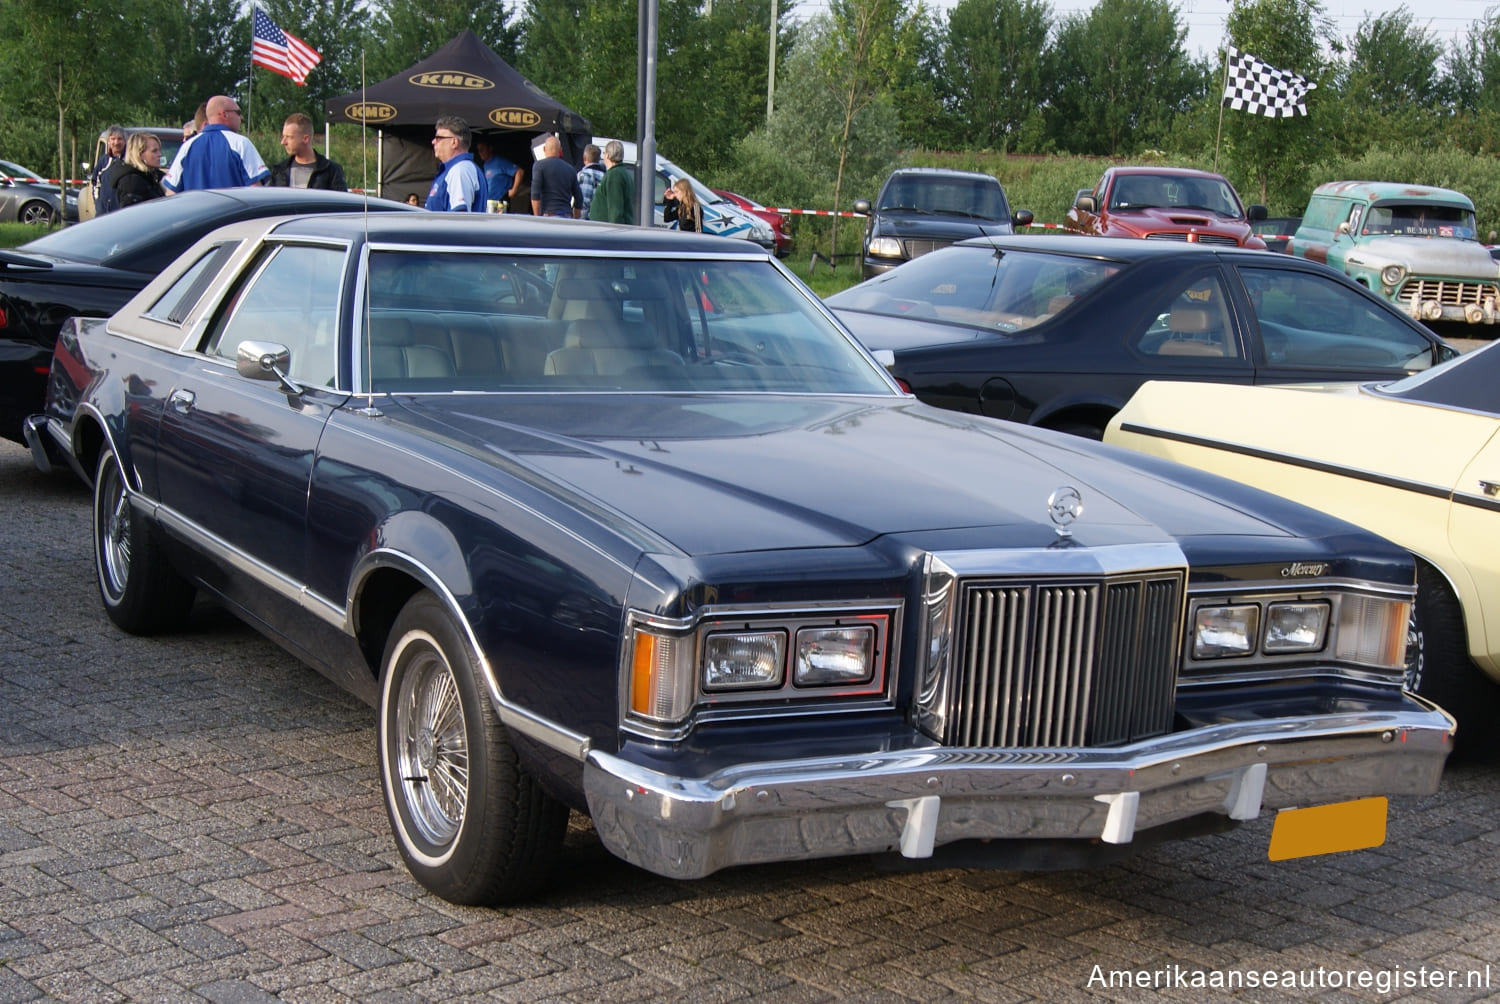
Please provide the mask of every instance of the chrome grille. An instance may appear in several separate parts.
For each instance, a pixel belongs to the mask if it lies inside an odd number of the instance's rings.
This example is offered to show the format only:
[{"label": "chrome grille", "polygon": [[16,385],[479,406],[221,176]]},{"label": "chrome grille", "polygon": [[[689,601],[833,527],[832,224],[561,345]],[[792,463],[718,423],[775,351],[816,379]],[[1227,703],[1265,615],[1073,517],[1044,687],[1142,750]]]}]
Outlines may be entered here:
[{"label": "chrome grille", "polygon": [[[1217,234],[1200,233],[1194,235],[1197,243],[1219,246],[1239,246],[1238,241],[1231,237]],[[1184,242],[1188,242],[1189,234],[1182,232],[1163,232],[1144,235],[1146,240],[1162,240]]]},{"label": "chrome grille", "polygon": [[1436,301],[1444,306],[1483,305],[1485,298],[1497,298],[1497,286],[1485,283],[1412,278],[1403,285],[1397,295],[1397,301],[1410,306],[1413,302]]},{"label": "chrome grille", "polygon": [[1114,745],[1168,732],[1173,720],[1175,675],[1183,600],[1182,573],[1167,571],[1116,578],[1068,582],[966,583],[962,592],[954,667],[957,675],[948,717],[951,734],[943,738],[950,745],[994,747],[1061,747]]},{"label": "chrome grille", "polygon": [[924,255],[948,246],[954,242],[950,240],[920,239],[902,239],[902,245],[905,257],[910,259]]}]

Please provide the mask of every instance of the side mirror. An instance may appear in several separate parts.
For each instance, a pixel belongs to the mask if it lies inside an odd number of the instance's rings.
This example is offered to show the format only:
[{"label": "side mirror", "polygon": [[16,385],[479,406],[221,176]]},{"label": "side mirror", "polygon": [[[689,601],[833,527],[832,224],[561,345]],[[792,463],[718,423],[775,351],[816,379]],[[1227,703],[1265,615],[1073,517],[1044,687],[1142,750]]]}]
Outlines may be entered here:
[{"label": "side mirror", "polygon": [[1032,223],[1034,219],[1034,214],[1028,209],[1020,209],[1013,214],[1012,221],[1014,227],[1029,227]]},{"label": "side mirror", "polygon": [[1340,222],[1336,229],[1336,235],[1341,236],[1350,236],[1351,230],[1348,221]]},{"label": "side mirror", "polygon": [[866,199],[856,199],[853,204],[853,210],[856,214],[869,215],[871,212],[871,203]]},{"label": "side mirror", "polygon": [[1266,206],[1258,204],[1253,204],[1247,207],[1247,219],[1252,222],[1261,221],[1267,219],[1269,214]]},{"label": "side mirror", "polygon": [[236,372],[246,379],[279,382],[288,393],[300,395],[301,389],[288,376],[291,359],[290,351],[285,345],[268,341],[246,340],[237,345],[236,358]]},{"label": "side mirror", "polygon": [[1093,213],[1096,212],[1096,202],[1090,190],[1081,190],[1075,198],[1074,207],[1083,212]]},{"label": "side mirror", "polygon": [[889,371],[895,366],[895,358],[894,351],[890,349],[876,349],[870,353],[876,361]]}]

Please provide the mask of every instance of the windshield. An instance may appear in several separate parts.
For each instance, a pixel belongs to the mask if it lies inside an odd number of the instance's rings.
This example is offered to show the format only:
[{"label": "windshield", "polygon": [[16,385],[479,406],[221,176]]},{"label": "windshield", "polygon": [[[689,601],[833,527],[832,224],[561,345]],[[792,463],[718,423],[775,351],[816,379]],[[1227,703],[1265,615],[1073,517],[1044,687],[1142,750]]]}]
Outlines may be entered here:
[{"label": "windshield", "polygon": [[878,208],[882,211],[913,210],[934,214],[951,215],[990,220],[1009,220],[1010,213],[1000,184],[992,178],[919,174],[893,175],[882,190]]},{"label": "windshield", "polygon": [[1385,202],[1371,206],[1360,229],[1362,235],[1399,235],[1467,239],[1476,239],[1475,211],[1465,207],[1427,203],[1395,203]]},{"label": "windshield", "polygon": [[883,371],[805,290],[765,260],[588,258],[528,254],[394,249],[371,252],[360,342],[362,388],[377,392],[632,390],[647,391],[894,394]]},{"label": "windshield", "polygon": [[1494,341],[1479,348],[1418,374],[1390,383],[1369,388],[1379,394],[1411,401],[1451,407],[1488,415],[1500,415],[1500,399],[1495,390],[1500,383],[1500,354]]},{"label": "windshield", "polygon": [[1129,174],[1116,176],[1110,194],[1109,208],[1129,211],[1156,208],[1202,209],[1222,216],[1237,217],[1244,215],[1234,189],[1223,178],[1207,178],[1165,175]]},{"label": "windshield", "polygon": [[929,319],[1009,333],[1027,328],[1065,312],[1095,286],[1124,267],[1121,263],[1063,254],[997,249],[976,244],[946,248],[920,257],[857,286],[827,298],[828,306],[891,316]]},{"label": "windshield", "polygon": [[32,181],[42,181],[41,177],[33,172],[19,165],[6,161],[0,161],[0,173],[7,176]]}]

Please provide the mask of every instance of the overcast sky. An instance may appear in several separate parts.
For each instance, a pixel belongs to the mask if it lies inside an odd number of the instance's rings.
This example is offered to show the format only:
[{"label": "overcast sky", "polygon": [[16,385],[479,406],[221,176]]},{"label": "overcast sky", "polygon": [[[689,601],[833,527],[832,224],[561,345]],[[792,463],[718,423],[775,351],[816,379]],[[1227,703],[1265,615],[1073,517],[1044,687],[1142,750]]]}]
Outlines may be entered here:
[{"label": "overcast sky", "polygon": [[[1446,47],[1455,38],[1462,39],[1475,21],[1483,18],[1487,9],[1498,5],[1500,0],[1413,0],[1404,5],[1416,15],[1415,24],[1425,28]],[[1188,29],[1187,50],[1195,56],[1212,54],[1224,41],[1226,17],[1232,5],[1226,0],[1179,0],[1180,17]],[[1364,19],[1392,12],[1402,5],[1398,0],[1322,0],[1323,11],[1333,20],[1336,32],[1343,38],[1351,38]],[[1054,16],[1058,20],[1072,13],[1089,11],[1094,4],[1090,0],[1050,0]],[[827,0],[800,0],[799,13],[809,16],[827,9]],[[950,10],[957,0],[927,0],[929,7],[942,11]]]}]

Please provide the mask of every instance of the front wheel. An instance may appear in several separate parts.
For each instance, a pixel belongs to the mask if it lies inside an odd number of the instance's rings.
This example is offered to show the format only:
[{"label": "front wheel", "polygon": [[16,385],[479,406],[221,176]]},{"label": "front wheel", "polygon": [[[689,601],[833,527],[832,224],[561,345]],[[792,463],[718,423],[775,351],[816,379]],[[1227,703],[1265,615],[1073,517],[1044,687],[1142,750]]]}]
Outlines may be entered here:
[{"label": "front wheel", "polygon": [[18,214],[19,221],[26,224],[35,225],[51,225],[56,215],[51,206],[44,202],[32,201],[22,206]]},{"label": "front wheel", "polygon": [[1456,748],[1468,755],[1497,749],[1495,729],[1500,723],[1500,688],[1473,663],[1469,656],[1462,608],[1441,574],[1424,562],[1418,561],[1418,593],[1408,630],[1406,688],[1434,702],[1457,720]]},{"label": "front wheel", "polygon": [[435,596],[424,591],[413,597],[396,618],[383,658],[378,742],[385,802],[398,849],[412,874],[424,887],[450,902],[474,906],[522,899],[545,885],[564,839],[568,809],[545,793],[520,764],[507,733],[490,704],[473,649]]},{"label": "front wheel", "polygon": [[194,588],[170,566],[149,525],[132,504],[119,460],[110,448],[103,449],[95,470],[93,509],[93,540],[97,584],[107,615],[121,629],[131,634],[148,635],[173,627],[185,620],[194,599]]}]

